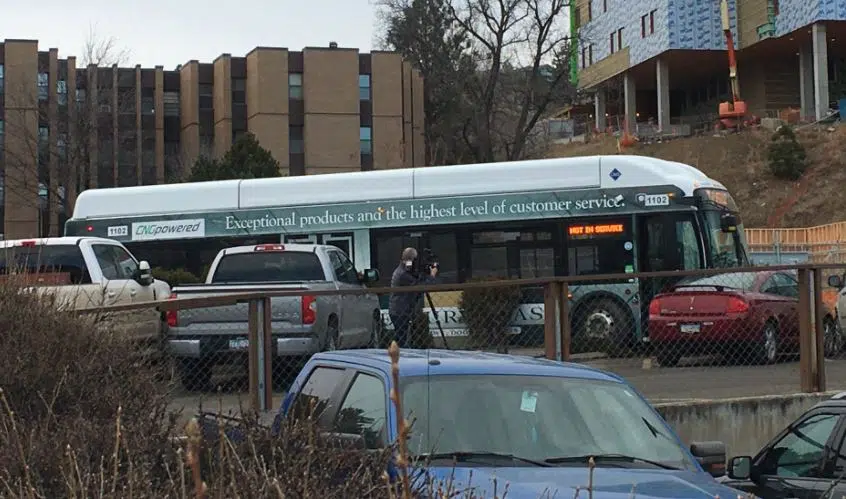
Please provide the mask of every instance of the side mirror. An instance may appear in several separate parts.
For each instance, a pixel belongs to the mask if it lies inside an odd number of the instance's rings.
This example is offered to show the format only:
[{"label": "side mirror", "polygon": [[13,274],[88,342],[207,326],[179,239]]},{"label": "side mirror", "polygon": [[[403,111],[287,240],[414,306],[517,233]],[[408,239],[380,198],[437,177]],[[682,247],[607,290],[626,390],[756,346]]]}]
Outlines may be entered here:
[{"label": "side mirror", "polygon": [[725,444],[719,441],[708,441],[706,442],[697,442],[691,443],[690,450],[693,455],[697,460],[705,471],[709,473],[714,477],[721,477],[725,475],[726,467],[726,449]]},{"label": "side mirror", "polygon": [[737,231],[738,220],[736,216],[732,214],[727,213],[720,216],[720,228],[722,232],[727,233],[732,233]]},{"label": "side mirror", "polygon": [[827,282],[830,287],[834,288],[839,289],[843,287],[843,283],[841,278],[837,275],[831,275],[830,277],[829,275]]},{"label": "side mirror", "polygon": [[365,283],[370,283],[378,281],[380,278],[380,274],[378,269],[365,269],[362,273],[362,281]]},{"label": "side mirror", "polygon": [[728,464],[728,477],[732,479],[743,480],[748,480],[751,475],[751,468],[752,460],[750,456],[740,456],[738,457],[733,457]]},{"label": "side mirror", "polygon": [[331,447],[343,450],[366,450],[366,444],[363,436],[358,434],[331,432],[322,432],[321,436]]},{"label": "side mirror", "polygon": [[151,285],[154,281],[150,265],[147,261],[143,260],[139,262],[137,274],[137,282],[143,286],[147,286]]}]

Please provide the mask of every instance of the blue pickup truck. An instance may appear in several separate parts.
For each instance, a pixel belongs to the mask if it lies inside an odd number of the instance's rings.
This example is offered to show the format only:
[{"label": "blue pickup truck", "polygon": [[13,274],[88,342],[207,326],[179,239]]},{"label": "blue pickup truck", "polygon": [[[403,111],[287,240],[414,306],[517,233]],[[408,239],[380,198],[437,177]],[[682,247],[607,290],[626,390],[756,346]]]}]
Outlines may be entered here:
[{"label": "blue pickup truck", "polygon": [[[494,475],[500,488],[507,481],[510,499],[535,499],[548,494],[572,498],[576,488],[586,489],[589,479],[589,457],[595,460],[592,497],[596,499],[629,497],[686,499],[740,497],[744,493],[716,482],[725,473],[725,446],[718,442],[693,443],[687,450],[670,427],[634,388],[617,375],[581,365],[490,353],[431,350],[402,350],[399,362],[400,393],[404,411],[413,425],[408,445],[410,453],[429,462],[424,472],[437,481],[451,477],[458,490],[470,486],[482,497],[493,497]],[[397,439],[398,421],[389,396],[392,387],[390,354],[383,350],[352,350],[315,353],[295,380],[274,419],[270,432],[278,433],[286,419],[300,417],[298,407],[321,407],[318,423],[325,432],[360,441],[361,448],[380,449]],[[354,421],[339,414],[357,414]]]}]

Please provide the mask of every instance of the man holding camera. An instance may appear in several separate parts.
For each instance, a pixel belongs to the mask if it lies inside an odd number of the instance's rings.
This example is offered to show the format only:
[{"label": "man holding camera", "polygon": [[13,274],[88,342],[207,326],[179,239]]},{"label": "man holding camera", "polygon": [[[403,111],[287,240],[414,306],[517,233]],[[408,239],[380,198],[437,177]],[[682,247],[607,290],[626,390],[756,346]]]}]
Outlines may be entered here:
[{"label": "man holding camera", "polygon": [[[401,348],[409,346],[412,324],[415,315],[422,313],[423,292],[402,292],[398,291],[391,294],[389,301],[389,315],[396,334],[396,341]],[[403,250],[400,263],[392,274],[391,283],[392,288],[429,284],[434,283],[438,272],[438,265],[434,262],[430,263],[425,269],[420,270],[417,250],[409,247]]]}]

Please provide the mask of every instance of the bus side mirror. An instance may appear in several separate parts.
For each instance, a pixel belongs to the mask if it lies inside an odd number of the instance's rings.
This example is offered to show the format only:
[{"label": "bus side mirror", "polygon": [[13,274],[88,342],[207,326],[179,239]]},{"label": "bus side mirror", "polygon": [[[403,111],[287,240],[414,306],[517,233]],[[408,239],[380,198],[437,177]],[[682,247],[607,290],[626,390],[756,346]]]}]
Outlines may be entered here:
[{"label": "bus side mirror", "polygon": [[727,233],[732,233],[737,231],[738,220],[736,216],[732,214],[723,214],[720,219],[720,228],[722,232]]}]

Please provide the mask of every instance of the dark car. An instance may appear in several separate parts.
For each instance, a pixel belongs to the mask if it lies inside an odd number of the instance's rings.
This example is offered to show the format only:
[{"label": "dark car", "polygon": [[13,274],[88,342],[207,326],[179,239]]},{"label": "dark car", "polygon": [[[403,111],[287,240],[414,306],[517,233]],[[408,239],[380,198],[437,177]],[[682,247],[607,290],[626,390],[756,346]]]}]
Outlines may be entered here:
[{"label": "dark car", "polygon": [[751,360],[756,363],[774,363],[781,352],[797,352],[799,343],[798,300],[798,281],[791,272],[763,271],[752,273],[729,273],[681,281],[670,291],[656,295],[649,305],[648,333],[659,363],[663,366],[675,366],[683,356],[713,354],[730,354],[737,361]]},{"label": "dark car", "polygon": [[843,438],[846,433],[846,391],[815,405],[782,431],[753,457],[741,456],[730,459],[728,465],[728,474],[723,483],[734,488],[750,492],[764,499],[777,498],[819,499],[846,497],[846,443]]}]

